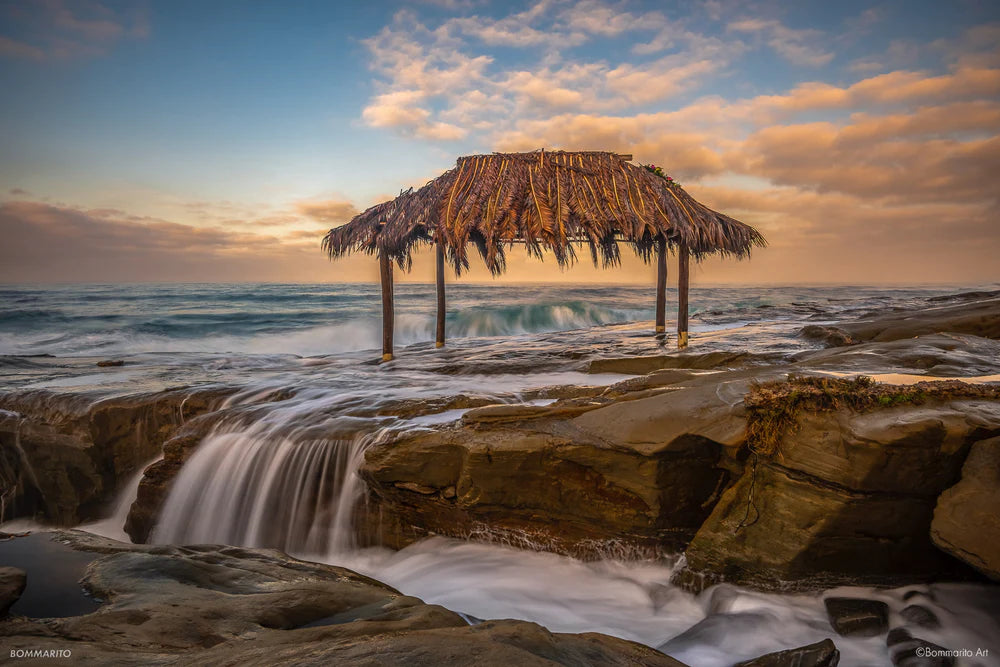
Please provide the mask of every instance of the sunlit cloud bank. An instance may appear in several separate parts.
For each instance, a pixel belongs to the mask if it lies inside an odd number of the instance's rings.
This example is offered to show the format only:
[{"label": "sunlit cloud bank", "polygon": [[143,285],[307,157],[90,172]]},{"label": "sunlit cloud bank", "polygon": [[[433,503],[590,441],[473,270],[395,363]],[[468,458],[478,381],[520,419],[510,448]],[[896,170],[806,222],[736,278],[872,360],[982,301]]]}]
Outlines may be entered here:
[{"label": "sunlit cloud bank", "polygon": [[[104,209],[83,209],[31,201],[10,201],[0,204],[0,282],[107,282],[182,281],[186,282],[241,281],[319,281],[331,279],[330,267],[319,251],[319,240],[325,230],[321,223],[343,223],[344,217],[332,218],[332,212],[351,213],[351,205],[337,202],[298,202],[295,206],[306,209],[318,219],[314,222],[291,214],[286,218],[231,220],[215,226],[199,226],[128,214],[124,211]],[[358,263],[356,276],[349,273],[352,267],[340,267],[342,280],[371,280],[378,272]]]},{"label": "sunlit cloud bank", "polygon": [[[748,262],[705,262],[694,279],[707,282],[988,283],[1000,276],[1000,207],[996,179],[1000,166],[1000,10],[971,2],[967,13],[921,20],[921,4],[852,9],[820,3],[789,5],[744,0],[719,0],[683,5],[625,0],[538,0],[517,4],[462,0],[420,0],[395,7],[366,33],[338,36],[354,45],[360,59],[350,86],[330,87],[339,99],[350,97],[350,117],[330,122],[330,142],[356,135],[385,142],[378,160],[391,168],[364,171],[365,193],[393,193],[435,177],[461,153],[547,149],[604,150],[632,153],[639,162],[661,164],[699,200],[760,228],[771,244]],[[377,275],[370,257],[327,263],[319,249],[321,234],[380,199],[348,196],[357,186],[356,153],[346,150],[330,163],[333,171],[356,178],[351,188],[331,177],[329,188],[300,189],[294,196],[248,184],[242,197],[196,197],[153,183],[146,189],[92,200],[111,204],[85,207],[31,179],[5,180],[0,222],[7,244],[0,252],[2,280],[373,280]],[[56,69],[69,58],[91,63],[125,47],[157,41],[156,14],[109,3],[35,0],[3,7],[11,28],[0,30],[0,58]],[[649,282],[652,271],[626,253],[624,266],[612,273],[579,265],[563,275],[552,262],[540,263],[512,252],[508,279],[518,281]],[[409,280],[430,280],[432,259],[422,251]],[[304,75],[301,91],[321,89],[323,82]],[[279,174],[289,162],[260,155]],[[467,280],[490,280],[486,271],[474,266]],[[395,162],[408,162],[406,178],[391,170]],[[974,9],[981,18],[960,23]]]},{"label": "sunlit cloud bank", "polygon": [[[367,123],[418,138],[461,139],[472,135],[488,150],[512,151],[551,148],[612,150],[633,153],[637,160],[665,165],[697,198],[761,227],[773,245],[749,265],[721,273],[723,279],[861,281],[974,281],[1000,275],[1000,246],[996,178],[1000,165],[1000,24],[976,26],[957,38],[921,45],[937,59],[934,69],[892,68],[908,45],[895,41],[887,51],[847,63],[848,79],[835,83],[810,79],[812,68],[830,64],[839,46],[872,30],[885,16],[875,9],[847,19],[836,31],[790,28],[778,18],[751,17],[738,2],[717,13],[714,31],[698,31],[692,25],[713,26],[711,15],[675,20],[658,11],[632,13],[625,5],[586,0],[574,3],[540,2],[501,19],[474,15],[427,22],[411,11],[400,11],[380,33],[367,42],[378,89],[363,113]],[[738,60],[766,48],[798,69],[802,78],[783,92],[740,97],[710,92],[742,75]],[[582,46],[625,36],[634,44],[626,54],[589,60]],[[513,67],[499,57],[499,45],[537,55]]]}]

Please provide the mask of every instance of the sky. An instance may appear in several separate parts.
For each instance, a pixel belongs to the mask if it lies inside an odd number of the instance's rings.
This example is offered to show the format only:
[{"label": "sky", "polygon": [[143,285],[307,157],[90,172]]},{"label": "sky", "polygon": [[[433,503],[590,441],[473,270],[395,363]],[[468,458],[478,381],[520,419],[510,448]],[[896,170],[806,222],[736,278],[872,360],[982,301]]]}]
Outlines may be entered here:
[{"label": "sky", "polygon": [[[661,166],[701,202],[759,228],[770,243],[747,261],[709,259],[693,268],[694,283],[984,284],[1000,281],[1000,4],[990,0],[851,2],[572,0],[426,0],[409,2],[0,0],[0,282],[264,281],[329,282],[377,280],[377,263],[365,255],[331,262],[319,250],[322,234],[366,208],[440,175],[461,155],[497,151],[612,150]],[[567,270],[512,250],[505,282],[652,283],[654,270],[625,251],[622,267],[604,271],[583,262]],[[396,280],[433,281],[432,253],[418,253],[412,273]],[[490,281],[489,273],[475,262],[462,281]]]}]

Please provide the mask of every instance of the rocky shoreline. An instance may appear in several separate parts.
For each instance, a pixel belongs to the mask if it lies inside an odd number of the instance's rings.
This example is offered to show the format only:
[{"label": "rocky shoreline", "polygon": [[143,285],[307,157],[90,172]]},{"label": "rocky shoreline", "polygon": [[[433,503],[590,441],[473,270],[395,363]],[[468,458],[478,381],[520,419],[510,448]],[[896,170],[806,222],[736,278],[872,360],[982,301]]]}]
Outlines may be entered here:
[{"label": "rocky shoreline", "polygon": [[[79,663],[120,665],[377,664],[439,665],[446,664],[513,665],[572,664],[684,667],[653,648],[605,635],[552,633],[537,624],[512,620],[486,621],[472,625],[459,614],[405,595],[384,584],[342,568],[297,560],[277,551],[218,546],[187,547],[128,545],[77,531],[41,535],[61,548],[94,555],[80,583],[86,594],[101,601],[100,610],[86,615],[37,619],[14,615],[0,622],[0,633],[6,654],[31,656],[32,651],[47,651],[50,658],[70,657]],[[5,573],[0,568],[0,603],[16,600],[22,590],[10,594],[2,588]],[[66,590],[66,596],[82,593]]]},{"label": "rocky shoreline", "polygon": [[[555,387],[535,393],[545,404],[486,405],[472,396],[406,404],[398,409],[417,416],[464,409],[460,420],[383,436],[368,447],[359,473],[367,485],[367,500],[354,517],[359,542],[400,548],[431,535],[498,542],[590,559],[683,556],[673,582],[695,592],[722,582],[763,590],[804,591],[847,585],[893,586],[930,581],[1000,581],[1000,294],[987,293],[955,298],[932,310],[891,313],[856,322],[806,327],[801,334],[830,347],[776,358],[742,353],[690,352],[585,362],[592,372],[618,372],[634,376],[607,387]],[[28,516],[65,527],[93,519],[135,467],[162,451],[163,460],[147,468],[126,527],[135,542],[145,542],[177,473],[209,428],[246,408],[225,403],[235,388],[207,386],[95,400],[58,392],[30,391],[0,393],[0,468],[5,518]],[[680,664],[625,641],[554,635],[530,624],[507,621],[472,626],[443,609],[407,601],[404,623],[461,653],[477,645],[500,665],[508,649],[589,664]],[[232,559],[272,560],[262,572],[294,566],[248,550],[110,545],[69,533],[60,538],[77,548],[186,562],[208,561],[236,571],[245,566]],[[382,640],[377,628],[340,653],[295,653],[299,648],[274,649],[290,659],[359,658]],[[241,626],[220,642],[218,665],[264,658],[229,641],[251,631]],[[37,622],[25,619],[3,624],[9,638],[42,632]],[[356,436],[358,422],[346,419],[325,437]],[[887,375],[876,389],[847,378],[873,373]],[[88,574],[91,590],[97,591],[113,569]],[[826,646],[817,648],[814,664],[837,664]],[[399,595],[372,581],[370,597]],[[67,620],[66,641],[81,641],[80,630]],[[979,385],[936,378],[981,377]],[[168,663],[177,656],[152,652],[147,657]],[[125,597],[153,595],[141,585]],[[332,578],[316,569],[310,582]]]}]

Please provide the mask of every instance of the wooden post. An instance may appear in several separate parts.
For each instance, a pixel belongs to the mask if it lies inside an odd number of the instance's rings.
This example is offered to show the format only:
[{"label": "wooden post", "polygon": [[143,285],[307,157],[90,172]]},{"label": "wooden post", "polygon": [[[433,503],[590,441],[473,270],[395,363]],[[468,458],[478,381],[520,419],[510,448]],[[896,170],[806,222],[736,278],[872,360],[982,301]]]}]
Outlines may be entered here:
[{"label": "wooden post", "polygon": [[655,333],[660,334],[665,333],[666,282],[667,278],[666,249],[666,237],[660,236],[657,243],[657,274],[655,319]]},{"label": "wooden post", "polygon": [[681,244],[678,251],[679,261],[678,298],[678,348],[684,348],[688,346],[688,312],[689,308],[688,303],[689,279],[689,249],[685,244]]},{"label": "wooden post", "polygon": [[379,253],[382,306],[382,328],[383,348],[382,361],[389,361],[393,360],[393,336],[394,318],[393,295],[393,272],[391,258],[385,253]]},{"label": "wooden post", "polygon": [[444,347],[445,343],[445,333],[446,301],[444,277],[445,259],[445,250],[444,245],[439,239],[436,244],[436,277],[437,299],[436,342],[436,348]]}]

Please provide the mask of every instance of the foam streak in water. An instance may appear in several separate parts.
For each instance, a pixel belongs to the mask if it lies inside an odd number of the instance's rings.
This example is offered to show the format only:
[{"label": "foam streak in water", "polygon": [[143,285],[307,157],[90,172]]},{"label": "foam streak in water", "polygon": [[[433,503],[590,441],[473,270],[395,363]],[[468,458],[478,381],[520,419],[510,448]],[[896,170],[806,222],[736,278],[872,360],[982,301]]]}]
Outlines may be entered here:
[{"label": "foam streak in water", "polygon": [[207,436],[180,472],[165,503],[152,540],[159,543],[220,543],[259,547],[273,547],[296,553],[333,553],[353,547],[352,514],[364,490],[356,472],[369,438],[364,436],[349,439],[315,438],[315,432],[300,428],[288,429],[288,422],[259,421],[246,427],[221,427]]}]

